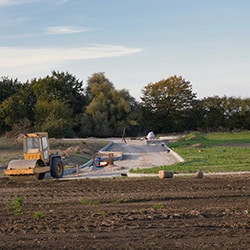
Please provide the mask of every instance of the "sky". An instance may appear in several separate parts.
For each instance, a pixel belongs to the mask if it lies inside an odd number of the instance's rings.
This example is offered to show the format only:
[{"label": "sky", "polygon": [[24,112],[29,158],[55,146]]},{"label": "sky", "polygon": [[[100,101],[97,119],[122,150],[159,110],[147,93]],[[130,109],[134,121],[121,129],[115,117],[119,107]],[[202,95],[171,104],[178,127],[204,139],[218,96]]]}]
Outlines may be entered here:
[{"label": "sky", "polygon": [[200,98],[211,96],[231,96],[245,98],[250,97],[250,0],[98,0],[0,0],[0,77],[16,78],[22,82],[49,75],[53,70],[68,72],[83,82],[85,87],[89,78],[93,73],[105,72],[105,76],[111,81],[117,90],[127,89],[132,96],[139,100],[142,95],[142,90],[147,84],[157,82],[175,75],[180,76],[191,83],[194,92]]}]

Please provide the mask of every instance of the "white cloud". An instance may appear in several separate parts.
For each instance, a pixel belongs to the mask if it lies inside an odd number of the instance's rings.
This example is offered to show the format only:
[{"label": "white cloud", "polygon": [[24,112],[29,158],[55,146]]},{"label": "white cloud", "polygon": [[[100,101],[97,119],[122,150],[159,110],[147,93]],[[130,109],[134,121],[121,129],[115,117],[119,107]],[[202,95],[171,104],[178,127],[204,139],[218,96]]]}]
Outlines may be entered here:
[{"label": "white cloud", "polygon": [[16,68],[31,66],[36,66],[40,68],[45,67],[48,65],[54,65],[54,67],[61,65],[70,61],[93,59],[123,56],[140,52],[143,49],[137,48],[130,48],[122,46],[112,45],[97,45],[89,47],[65,48],[31,48],[9,47],[0,47],[0,67],[3,74],[10,74],[7,72],[14,72]]},{"label": "white cloud", "polygon": [[47,27],[45,30],[47,34],[57,35],[60,34],[66,34],[79,33],[88,31],[88,29],[82,27],[74,26],[54,26],[50,27]]},{"label": "white cloud", "polygon": [[[51,4],[51,0],[0,0],[0,7],[3,6],[8,6],[19,5],[33,3],[40,2],[44,3],[45,2],[50,2]],[[59,4],[63,4],[68,2],[68,0],[59,0],[55,3]]]},{"label": "white cloud", "polygon": [[[73,34],[85,32],[90,31],[90,29],[82,27],[76,26],[51,26],[53,27],[48,27],[43,29],[43,32],[39,33],[27,33],[17,34],[5,36],[0,37],[0,40],[14,39],[27,38],[32,37],[36,37],[50,35],[60,35]],[[16,22],[22,22],[27,21],[24,19],[19,19],[21,20],[16,20]],[[15,21],[14,19],[13,23]]]},{"label": "white cloud", "polygon": [[58,4],[63,4],[68,2],[68,0],[58,0]]},{"label": "white cloud", "polygon": [[19,5],[29,3],[37,2],[37,0],[0,0],[0,6],[4,6]]},{"label": "white cloud", "polygon": [[[77,68],[81,68],[84,60],[88,60],[102,58],[120,57],[123,56],[130,55],[141,52],[143,50],[139,48],[131,48],[122,46],[110,45],[94,45],[89,47],[67,48],[29,48],[7,47],[0,47],[0,60],[1,76],[6,76],[14,78],[17,78],[22,81],[26,81],[28,79],[32,79],[35,77],[41,77],[49,73],[53,70],[69,70],[73,71]],[[95,62],[89,62],[92,64]]]}]

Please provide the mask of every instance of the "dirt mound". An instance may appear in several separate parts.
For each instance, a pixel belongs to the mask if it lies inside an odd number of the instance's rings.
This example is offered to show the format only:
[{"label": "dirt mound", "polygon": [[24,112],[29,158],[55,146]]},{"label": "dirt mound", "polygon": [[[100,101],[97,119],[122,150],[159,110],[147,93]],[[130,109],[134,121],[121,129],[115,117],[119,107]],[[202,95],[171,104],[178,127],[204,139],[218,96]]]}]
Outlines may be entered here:
[{"label": "dirt mound", "polygon": [[63,152],[63,156],[68,156],[73,153],[82,154],[91,154],[93,153],[90,149],[83,146],[82,147],[78,146],[71,146],[69,147],[65,150]]}]

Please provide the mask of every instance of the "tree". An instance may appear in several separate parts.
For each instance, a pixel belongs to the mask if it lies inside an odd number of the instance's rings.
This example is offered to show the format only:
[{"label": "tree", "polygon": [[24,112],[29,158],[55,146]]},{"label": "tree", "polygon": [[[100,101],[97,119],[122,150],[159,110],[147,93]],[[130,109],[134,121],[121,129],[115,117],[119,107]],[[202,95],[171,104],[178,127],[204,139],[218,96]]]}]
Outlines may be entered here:
[{"label": "tree", "polygon": [[59,72],[53,71],[51,76],[46,76],[45,78],[35,79],[31,81],[31,84],[36,97],[39,99],[50,101],[55,100],[59,100],[64,103],[68,105],[72,110],[74,115],[81,113],[84,105],[83,85],[82,81],[77,80],[75,76],[73,76],[67,72]]},{"label": "tree", "polygon": [[[51,131],[52,136],[67,136],[72,135],[72,130],[75,126],[77,117],[82,111],[84,106],[84,99],[82,83],[73,76],[68,73],[61,73],[53,71],[51,76],[46,76],[45,78],[35,79],[24,84],[19,84],[16,79],[15,81],[6,79],[0,83],[0,86],[3,86],[3,92],[1,92],[1,97],[4,101],[1,103],[0,116],[1,120],[0,125],[0,132],[12,129],[14,125],[24,124],[26,128],[29,120],[29,125],[42,131]],[[20,126],[20,130],[25,130]]]},{"label": "tree", "polygon": [[159,132],[178,131],[185,130],[185,125],[190,116],[190,112],[193,107],[193,102],[196,97],[196,94],[192,92],[192,87],[190,82],[186,81],[180,76],[172,76],[172,77],[165,79],[155,83],[150,83],[142,89],[143,95],[141,98],[144,109],[144,115],[146,115],[145,119],[147,119],[152,127],[151,129],[155,129]]},{"label": "tree", "polygon": [[243,118],[243,121],[244,127],[242,128],[250,130],[250,98],[246,98],[242,100],[242,106],[241,104],[242,109],[241,110],[241,114]]},{"label": "tree", "polygon": [[189,131],[198,130],[196,129],[201,130],[203,127],[204,129],[204,121],[205,111],[201,100],[195,99],[194,99],[192,103],[192,108],[189,110],[187,120],[186,118],[185,125],[185,130]]},{"label": "tree", "polygon": [[214,97],[207,97],[202,100],[202,104],[205,111],[204,120],[204,125],[207,131],[208,130],[218,130],[224,128],[225,128],[226,108],[225,110],[226,97],[212,96]]},{"label": "tree", "polygon": [[212,97],[207,97],[201,100],[204,111],[205,109],[204,118],[204,128],[207,130],[221,130],[246,129],[250,128],[250,98],[244,99],[233,97],[229,97],[223,96],[224,97],[215,96]]},{"label": "tree", "polygon": [[88,80],[86,91],[86,95],[88,102],[82,120],[81,127],[81,131],[89,134],[82,134],[82,136],[88,136],[92,135],[101,136],[121,136],[124,127],[129,127],[136,123],[136,121],[132,119],[131,113],[133,113],[135,102],[134,98],[129,95],[128,91],[124,89],[119,91],[115,89],[113,84],[106,78],[103,72],[93,74]]},{"label": "tree", "polygon": [[[28,129],[32,128],[34,120],[33,106],[35,102],[35,99],[29,84],[22,84],[19,88],[18,86],[19,91],[5,99],[0,105],[1,133],[10,130],[15,126],[15,130],[19,130],[19,132],[24,132]],[[18,131],[15,132],[18,133]]]},{"label": "tree", "polygon": [[71,116],[72,118],[71,110],[67,105],[67,104],[60,102],[62,101],[56,100],[49,101],[39,99],[36,103],[34,109],[36,117],[36,129],[40,131],[47,131],[51,137],[73,137],[72,123]]},{"label": "tree", "polygon": [[[36,116],[36,127],[42,128],[43,131],[47,129],[47,130],[54,131],[55,136],[59,136],[64,130],[66,134],[61,136],[67,136],[72,135],[72,128],[77,133],[79,132],[78,117],[82,112],[85,104],[85,99],[83,91],[83,86],[82,81],[77,80],[75,76],[73,76],[67,72],[66,73],[53,71],[51,76],[46,76],[45,78],[35,79],[31,81],[31,85],[35,95],[38,103],[34,111]],[[51,120],[42,126],[39,119],[41,103],[47,103],[53,105],[49,108],[43,109],[43,113],[48,111],[47,115],[43,114],[43,117],[47,116]],[[52,108],[58,109],[59,102],[65,109],[65,114],[62,114],[63,120],[60,125],[55,121],[62,120],[58,115],[54,115],[59,111],[52,110]],[[56,117],[51,119],[51,115]],[[56,130],[61,132],[56,133]],[[61,127],[65,125],[65,128]],[[60,111],[62,109],[59,107]],[[52,129],[53,125],[55,127]],[[67,114],[67,117],[64,115]]]},{"label": "tree", "polygon": [[9,97],[16,93],[20,90],[21,86],[21,83],[16,79],[10,79],[7,77],[2,77],[0,81],[0,90],[1,88],[0,95],[0,103],[1,103]]},{"label": "tree", "polygon": [[242,124],[242,114],[243,116],[242,109],[243,111],[242,103],[243,105],[241,98],[229,97],[224,96],[222,106],[223,104],[224,111],[225,125],[224,123],[225,128],[229,129],[230,130],[235,129],[239,129],[244,127],[244,124]]}]

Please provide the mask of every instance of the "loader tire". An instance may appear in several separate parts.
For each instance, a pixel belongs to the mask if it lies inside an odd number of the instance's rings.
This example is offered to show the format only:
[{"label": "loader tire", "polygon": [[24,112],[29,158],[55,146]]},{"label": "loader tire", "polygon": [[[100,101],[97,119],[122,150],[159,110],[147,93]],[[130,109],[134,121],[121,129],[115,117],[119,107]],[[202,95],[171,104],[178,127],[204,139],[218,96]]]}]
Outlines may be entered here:
[{"label": "loader tire", "polygon": [[51,172],[51,176],[54,178],[62,178],[64,173],[64,166],[62,160],[58,158],[57,158],[53,160],[52,165]]},{"label": "loader tire", "polygon": [[43,180],[45,176],[45,173],[40,173],[42,174],[38,174],[37,179],[39,180]]}]

